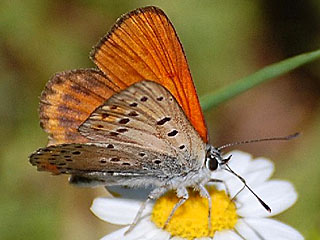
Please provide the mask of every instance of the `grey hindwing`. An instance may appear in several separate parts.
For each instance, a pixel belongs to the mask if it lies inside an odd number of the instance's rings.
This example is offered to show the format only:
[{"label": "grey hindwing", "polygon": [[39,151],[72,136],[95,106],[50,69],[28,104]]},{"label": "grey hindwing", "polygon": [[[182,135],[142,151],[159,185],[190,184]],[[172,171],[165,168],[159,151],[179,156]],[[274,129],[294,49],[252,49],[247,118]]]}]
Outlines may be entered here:
[{"label": "grey hindwing", "polygon": [[161,185],[175,177],[184,176],[190,172],[199,169],[203,164],[205,153],[205,144],[186,117],[183,111],[174,98],[165,88],[155,82],[144,81],[135,84],[113,96],[93,112],[90,117],[79,127],[80,133],[91,141],[91,143],[77,144],[67,144],[55,145],[40,149],[30,156],[30,162],[38,167],[38,170],[47,170],[47,164],[57,168],[59,174],[71,174],[70,182],[79,185],[139,185]]}]

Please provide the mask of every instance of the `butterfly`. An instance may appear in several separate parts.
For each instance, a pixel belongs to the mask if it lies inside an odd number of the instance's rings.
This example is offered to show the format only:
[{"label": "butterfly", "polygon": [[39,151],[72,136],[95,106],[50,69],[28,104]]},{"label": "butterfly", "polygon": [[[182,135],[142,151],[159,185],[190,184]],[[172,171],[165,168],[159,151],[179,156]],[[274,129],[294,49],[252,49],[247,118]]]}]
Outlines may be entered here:
[{"label": "butterfly", "polygon": [[48,147],[40,148],[30,156],[30,162],[41,171],[48,171],[56,175],[63,174],[70,174],[69,183],[85,186],[110,186],[117,185],[133,187],[150,186],[154,187],[136,217],[132,226],[139,220],[145,205],[150,200],[156,199],[169,190],[175,190],[180,200],[173,209],[166,223],[167,225],[176,209],[188,199],[188,187],[192,187],[200,192],[201,196],[208,198],[209,207],[208,220],[210,224],[211,204],[210,195],[204,186],[210,181],[220,181],[211,177],[211,173],[220,167],[233,172],[227,165],[229,158],[223,159],[219,148],[214,147],[208,143],[208,135],[205,122],[183,49],[173,25],[163,11],[156,7],[151,6],[137,9],[122,16],[93,49],[90,56],[98,69],[80,69],[57,73],[47,84],[41,96],[39,112],[41,126],[49,135]]}]

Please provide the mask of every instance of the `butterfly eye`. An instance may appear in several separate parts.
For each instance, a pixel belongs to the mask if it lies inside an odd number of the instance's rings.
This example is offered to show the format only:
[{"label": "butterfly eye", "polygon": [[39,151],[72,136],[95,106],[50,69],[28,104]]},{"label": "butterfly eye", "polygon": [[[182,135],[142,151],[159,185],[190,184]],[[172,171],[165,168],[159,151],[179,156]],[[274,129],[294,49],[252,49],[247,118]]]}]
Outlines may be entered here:
[{"label": "butterfly eye", "polygon": [[218,167],[218,162],[216,158],[214,158],[208,157],[206,163],[206,167],[211,171],[213,171],[217,169]]}]

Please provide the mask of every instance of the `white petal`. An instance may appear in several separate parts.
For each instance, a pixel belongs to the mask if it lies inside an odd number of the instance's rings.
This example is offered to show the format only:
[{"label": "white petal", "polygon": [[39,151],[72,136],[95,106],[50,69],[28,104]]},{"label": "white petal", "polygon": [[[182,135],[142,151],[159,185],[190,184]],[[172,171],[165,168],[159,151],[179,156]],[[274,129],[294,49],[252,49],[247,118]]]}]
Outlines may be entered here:
[{"label": "white petal", "polygon": [[254,229],[251,228],[246,224],[244,219],[239,219],[235,227],[235,228],[240,235],[245,239],[248,240],[254,240],[258,238],[258,237]]},{"label": "white petal", "polygon": [[142,219],[139,224],[136,225],[130,233],[125,236],[124,240],[139,240],[143,239],[147,240],[151,240],[154,238],[145,238],[146,234],[155,230],[159,230],[158,229],[150,220],[151,219]]},{"label": "white petal", "polygon": [[250,162],[250,163],[246,171],[242,176],[246,181],[246,183],[252,187],[257,186],[264,182],[271,177],[274,171],[274,164],[270,161],[268,159],[262,158],[257,158]]},{"label": "white petal", "polygon": [[[228,165],[233,170],[238,174],[241,176],[246,172],[251,163],[251,158],[252,158],[250,154],[239,151],[233,151],[223,156],[225,158],[231,155],[232,155],[232,157]],[[223,180],[226,184],[228,187],[229,192],[231,196],[233,196],[242,188],[243,184],[235,175],[222,169],[219,169],[219,170],[212,172],[211,177],[212,179],[216,179]],[[216,184],[218,189],[221,190],[221,189],[225,190],[225,187],[222,183],[218,184],[220,183]]]},{"label": "white petal", "polygon": [[118,240],[122,238],[129,227],[126,227],[122,228],[107,235],[100,239],[101,240]]},{"label": "white petal", "polygon": [[[240,221],[236,228],[239,233],[246,239],[253,240],[262,238],[266,240],[304,240],[303,236],[297,231],[293,228],[276,220],[272,219],[264,218],[247,218]],[[260,235],[261,237],[257,236]]]},{"label": "white petal", "polygon": [[[246,182],[249,187],[253,188],[260,185],[264,182],[269,178],[270,178],[274,170],[274,166],[272,162],[266,159],[262,158],[258,158],[257,160],[251,161],[249,166],[248,166],[246,171],[241,175],[242,174],[239,174]],[[249,193],[248,189],[246,189],[240,190],[242,189],[244,185],[242,181],[237,177],[234,175],[227,179],[226,183],[229,189],[230,195],[232,197],[238,194],[237,196],[239,197],[248,193]]]},{"label": "white petal", "polygon": [[226,181],[227,188],[228,186],[229,193],[231,197],[231,198],[235,196],[235,195],[239,193],[240,189],[242,194],[244,190],[243,187],[244,185],[242,181],[236,177],[234,176],[233,176]]},{"label": "white petal", "polygon": [[213,240],[243,240],[242,238],[233,231],[231,230],[226,230],[224,231],[216,232],[214,236]]},{"label": "white petal", "polygon": [[246,170],[249,166],[251,162],[252,156],[249,154],[241,151],[235,150],[224,155],[224,158],[228,157],[228,156],[232,155],[232,157],[228,164],[230,167],[232,169],[240,175],[246,172]]},{"label": "white petal", "polygon": [[168,240],[170,238],[170,234],[167,232],[163,230],[158,228],[155,225],[155,229],[145,234],[144,239],[157,240]]},{"label": "white petal", "polygon": [[271,180],[273,181],[268,181],[259,186],[253,188],[254,192],[267,204],[270,206],[272,212],[270,213],[265,210],[254,196],[248,190],[244,190],[245,193],[238,196],[237,198],[237,202],[239,205],[237,212],[240,216],[245,217],[268,217],[276,215],[292,206],[297,199],[297,194],[294,189],[293,185],[290,182],[277,180]]},{"label": "white petal", "polygon": [[[274,171],[274,167],[273,163],[269,160],[261,157],[251,160],[251,155],[243,152],[237,151],[233,151],[224,156],[226,157],[231,154],[233,155],[232,159],[234,159],[233,163],[230,159],[229,167],[239,175],[246,180],[246,182],[250,187],[257,186],[269,179]],[[240,179],[233,174],[222,169],[220,169],[211,174],[211,178],[223,180],[227,184],[229,191],[231,197],[232,197],[240,192],[244,185]],[[219,190],[225,190],[224,184],[215,184]]]},{"label": "white petal", "polygon": [[[116,198],[96,198],[93,202],[92,207],[91,205],[91,210],[96,216],[105,221],[115,224],[123,225],[132,223],[141,205],[140,201],[126,199]],[[145,208],[143,216],[148,215],[151,211],[153,205],[149,204]]]},{"label": "white petal", "polygon": [[125,233],[129,228],[129,226],[120,229],[103,237],[101,240],[119,240],[117,239],[126,240],[167,240],[170,238],[170,234],[158,228],[152,223],[147,219],[144,219],[136,226],[135,227],[130,233],[126,234]]}]

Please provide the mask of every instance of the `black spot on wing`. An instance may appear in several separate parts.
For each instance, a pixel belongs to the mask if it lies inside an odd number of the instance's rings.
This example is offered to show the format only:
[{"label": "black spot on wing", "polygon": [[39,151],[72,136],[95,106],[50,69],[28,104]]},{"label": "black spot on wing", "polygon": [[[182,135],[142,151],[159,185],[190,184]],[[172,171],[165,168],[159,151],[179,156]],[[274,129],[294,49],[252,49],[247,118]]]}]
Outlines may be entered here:
[{"label": "black spot on wing", "polygon": [[137,107],[139,105],[135,102],[132,103],[128,105],[131,107]]},{"label": "black spot on wing", "polygon": [[145,102],[149,99],[145,96],[143,96],[140,100],[140,101]]},{"label": "black spot on wing", "polygon": [[118,136],[120,134],[117,132],[110,132],[110,136]]},{"label": "black spot on wing", "polygon": [[161,162],[161,160],[157,159],[155,160],[154,161],[155,164],[160,164]]},{"label": "black spot on wing", "polygon": [[162,120],[157,121],[157,125],[163,125],[172,119],[169,117],[165,117],[161,119]]},{"label": "black spot on wing", "polygon": [[167,134],[169,137],[173,137],[177,135],[178,133],[178,131],[174,129],[175,130],[173,130]]},{"label": "black spot on wing", "polygon": [[109,160],[112,162],[119,162],[121,160],[119,158],[115,157],[114,157]]},{"label": "black spot on wing", "polygon": [[129,130],[125,128],[120,128],[116,130],[117,132],[122,133],[126,132]]},{"label": "black spot on wing", "polygon": [[144,157],[146,154],[144,152],[140,152],[138,155],[141,157]]},{"label": "black spot on wing", "polygon": [[164,98],[161,96],[157,98],[157,101],[162,101]]},{"label": "black spot on wing", "polygon": [[120,120],[119,119],[119,124],[126,124],[131,120],[128,118],[124,118]]},{"label": "black spot on wing", "polygon": [[133,117],[138,116],[138,113],[134,111],[132,111],[127,115]]},{"label": "black spot on wing", "polygon": [[110,115],[107,113],[102,113],[101,115],[103,119],[108,118]]}]

